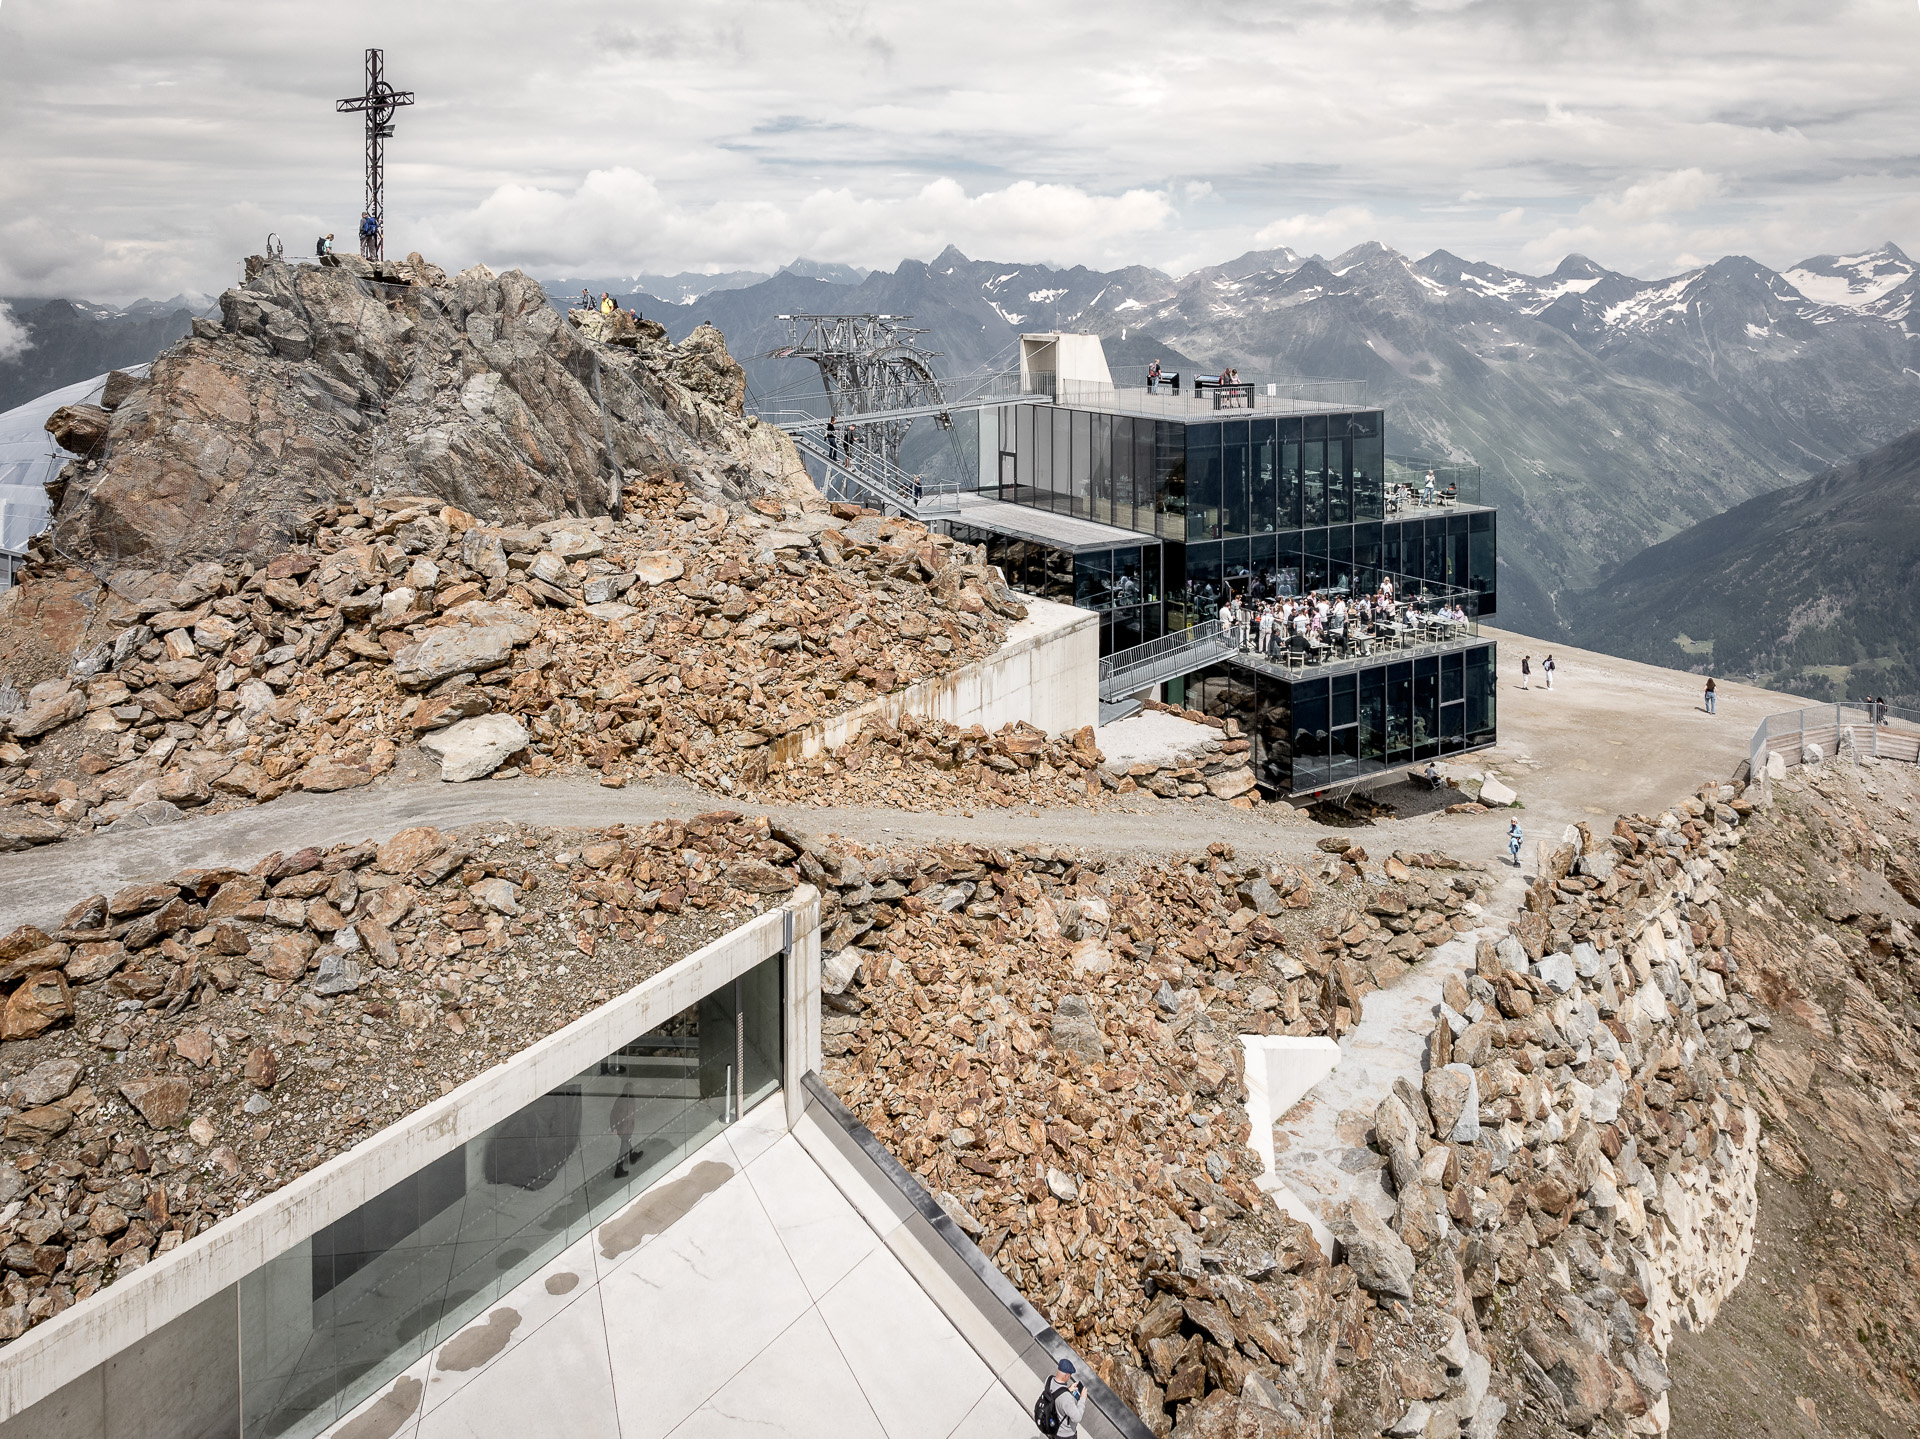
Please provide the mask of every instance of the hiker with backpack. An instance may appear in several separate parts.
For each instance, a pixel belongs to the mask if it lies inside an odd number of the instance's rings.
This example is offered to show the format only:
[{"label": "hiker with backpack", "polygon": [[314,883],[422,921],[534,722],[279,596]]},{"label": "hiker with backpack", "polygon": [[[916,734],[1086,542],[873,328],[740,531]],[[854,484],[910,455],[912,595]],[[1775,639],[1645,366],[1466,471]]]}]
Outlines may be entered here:
[{"label": "hiker with backpack", "polygon": [[1077,1439],[1085,1408],[1085,1387],[1077,1382],[1075,1366],[1072,1360],[1061,1360],[1057,1370],[1046,1382],[1034,1406],[1033,1417],[1041,1433],[1054,1439]]}]

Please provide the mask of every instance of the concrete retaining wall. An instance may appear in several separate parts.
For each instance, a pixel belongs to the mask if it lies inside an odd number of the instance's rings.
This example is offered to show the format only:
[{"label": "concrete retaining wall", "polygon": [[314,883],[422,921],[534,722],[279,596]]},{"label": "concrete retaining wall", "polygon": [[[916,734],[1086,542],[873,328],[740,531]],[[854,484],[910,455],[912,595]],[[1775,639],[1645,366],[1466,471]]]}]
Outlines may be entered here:
[{"label": "concrete retaining wall", "polygon": [[967,727],[978,723],[990,731],[1022,719],[1052,735],[1098,723],[1099,617],[1095,613],[1047,601],[1028,600],[1028,617],[1013,626],[1004,644],[994,654],[938,678],[924,680],[782,738],[772,747],[770,762],[777,764],[837,749],[852,741],[870,718],[880,717],[892,725],[908,714]]},{"label": "concrete retaining wall", "polygon": [[[186,1434],[221,1432],[219,1413],[234,1411],[238,1383],[212,1383],[221,1364],[237,1371],[237,1351],[197,1342],[189,1345],[206,1374],[181,1372],[178,1338],[189,1330],[204,1339],[208,1324],[234,1326],[204,1308],[263,1265],[608,1055],[786,948],[783,1085],[790,1125],[806,1107],[801,1077],[820,1065],[818,897],[812,887],[802,887],[785,906],[761,915],[673,964],[669,968],[229,1218],[0,1350],[0,1418],[10,1439],[149,1434],[156,1414],[179,1419],[164,1432]],[[198,1388],[204,1391],[193,1415],[171,1415],[165,1404]]]}]

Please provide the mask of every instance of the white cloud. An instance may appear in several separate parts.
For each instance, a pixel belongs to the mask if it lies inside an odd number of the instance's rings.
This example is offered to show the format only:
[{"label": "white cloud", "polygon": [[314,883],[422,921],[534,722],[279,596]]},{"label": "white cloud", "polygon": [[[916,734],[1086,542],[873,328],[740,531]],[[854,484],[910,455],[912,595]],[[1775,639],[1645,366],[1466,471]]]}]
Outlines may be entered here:
[{"label": "white cloud", "polygon": [[10,360],[31,346],[30,333],[15,317],[7,305],[0,303],[0,361]]},{"label": "white cloud", "polygon": [[[1920,97],[1910,79],[1915,10],[1867,0],[1708,0],[1543,6],[1535,0],[1359,0],[1188,12],[1170,24],[1163,0],[1110,0],[1093,23],[1081,9],[981,0],[962,6],[785,5],[763,1],[551,0],[535,16],[507,0],[404,6],[359,0],[276,9],[272,25],[233,25],[231,0],[63,0],[62,5],[0,5],[0,93],[7,95],[6,164],[0,172],[0,293],[118,299],[222,288],[271,229],[302,253],[316,230],[350,231],[360,200],[358,127],[331,104],[360,85],[359,35],[384,41],[391,78],[418,93],[389,148],[389,236],[444,263],[605,264],[613,269],[771,267],[798,254],[886,267],[949,243],[995,258],[1192,266],[1279,242],[1328,250],[1373,237],[1515,265],[1579,248],[1620,269],[1663,266],[1676,255],[1745,252],[1780,267],[1816,252],[1895,241],[1920,250],[1920,212],[1905,173]],[[72,34],[87,35],[85,74],[68,64]]]},{"label": "white cloud", "polygon": [[1254,232],[1253,241],[1256,247],[1303,243],[1316,246],[1339,246],[1352,240],[1377,237],[1379,222],[1367,207],[1351,205],[1335,207],[1318,214],[1301,213],[1275,220]]},{"label": "white cloud", "polygon": [[570,269],[680,270],[703,266],[766,264],[771,257],[823,256],[890,268],[906,255],[931,254],[950,242],[966,249],[1068,261],[1153,233],[1171,222],[1176,211],[1164,192],[1143,190],[1101,196],[1074,186],[1021,181],[971,196],[954,180],[942,177],[900,196],[864,197],[847,188],[815,190],[789,199],[722,200],[700,206],[676,201],[650,176],[624,167],[591,173],[572,191],[503,184],[470,211],[433,217],[423,225],[423,243],[432,253],[448,249],[477,255],[490,263]]}]

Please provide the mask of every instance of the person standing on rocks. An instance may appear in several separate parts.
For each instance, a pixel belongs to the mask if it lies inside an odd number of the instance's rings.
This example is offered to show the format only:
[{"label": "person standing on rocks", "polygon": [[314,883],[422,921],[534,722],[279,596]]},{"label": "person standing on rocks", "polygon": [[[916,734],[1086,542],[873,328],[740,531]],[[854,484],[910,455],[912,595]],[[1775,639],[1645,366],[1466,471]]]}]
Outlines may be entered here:
[{"label": "person standing on rocks", "polygon": [[617,308],[609,292],[603,292],[600,301],[599,308],[602,315],[611,316],[616,308]]},{"label": "person standing on rocks", "polygon": [[1524,655],[1520,667],[1520,686],[1524,691],[1530,687],[1531,663],[1530,655]]},{"label": "person standing on rocks", "polygon": [[1550,652],[1543,661],[1542,670],[1546,689],[1551,691],[1553,687],[1553,679],[1556,666],[1553,656]]},{"label": "person standing on rocks", "polygon": [[1706,679],[1704,691],[1704,703],[1706,712],[1711,715],[1716,713],[1716,684],[1714,678],[1710,676]]},{"label": "person standing on rocks", "polygon": [[1058,1369],[1045,1383],[1042,1394],[1034,1405],[1034,1419],[1042,1434],[1060,1439],[1077,1439],[1085,1408],[1085,1388],[1077,1381],[1075,1365],[1072,1360],[1060,1360]]}]

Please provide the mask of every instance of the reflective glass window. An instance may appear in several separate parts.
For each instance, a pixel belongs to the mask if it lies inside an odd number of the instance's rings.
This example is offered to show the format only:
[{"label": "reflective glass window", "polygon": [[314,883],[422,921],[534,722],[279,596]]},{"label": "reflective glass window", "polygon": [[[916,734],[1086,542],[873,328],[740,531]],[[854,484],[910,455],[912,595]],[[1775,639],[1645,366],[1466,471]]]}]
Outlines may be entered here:
[{"label": "reflective glass window", "polygon": [[1360,672],[1359,679],[1358,712],[1361,767],[1363,771],[1381,768],[1386,759],[1385,712],[1386,673],[1383,666]]},{"label": "reflective glass window", "polygon": [[1427,656],[1414,660],[1413,705],[1413,759],[1418,760],[1429,758],[1438,753],[1439,713],[1439,689],[1437,657]]},{"label": "reflective glass window", "polygon": [[1328,521],[1326,466],[1326,443],[1322,440],[1306,442],[1302,448],[1303,523],[1308,526],[1323,525]]},{"label": "reflective glass window", "polygon": [[1087,517],[1091,514],[1092,438],[1092,426],[1095,416],[1085,411],[1074,411],[1070,414],[1071,426],[1070,512],[1078,516]]},{"label": "reflective glass window", "polygon": [[1095,551],[1076,554],[1072,558],[1074,578],[1074,604],[1082,609],[1105,610],[1113,607],[1114,598],[1112,586],[1112,551]]},{"label": "reflective glass window", "polygon": [[1055,408],[1052,412],[1052,475],[1051,488],[1055,499],[1050,507],[1061,514],[1068,511],[1072,479],[1072,424],[1075,412]]},{"label": "reflective glass window", "polygon": [[1155,507],[1158,518],[1158,533],[1167,538],[1184,541],[1186,536],[1187,490],[1187,465],[1184,427],[1173,422],[1155,421],[1154,426],[1155,437],[1154,476]]},{"label": "reflective glass window", "polygon": [[1293,686],[1291,719],[1293,742],[1293,789],[1300,790],[1323,786],[1327,781],[1327,763],[1330,734],[1328,720],[1328,682],[1324,679],[1300,681]]},{"label": "reflective glass window", "polygon": [[391,1185],[348,1214],[281,1252],[239,1281],[241,1404],[239,1431],[247,1439],[317,1431],[330,1426],[678,1165],[780,1085],[782,960],[776,956],[601,1059],[466,1143]]},{"label": "reflective glass window", "polygon": [[1221,457],[1218,445],[1195,444],[1193,434],[1200,429],[1217,430],[1217,425],[1190,429],[1187,456],[1187,539],[1191,541],[1220,538],[1221,533],[1220,492]]},{"label": "reflective glass window", "polygon": [[1232,592],[1244,597],[1248,594],[1251,581],[1250,552],[1251,541],[1244,538],[1226,540],[1222,545],[1223,571],[1226,583]]},{"label": "reflective glass window", "polygon": [[1280,491],[1278,447],[1275,438],[1275,422],[1271,420],[1253,422],[1249,464],[1251,531],[1256,534],[1271,533],[1279,525]]},{"label": "reflective glass window", "polygon": [[[1250,509],[1249,448],[1244,444],[1223,444],[1221,456],[1221,504],[1223,532],[1229,536],[1242,536],[1250,534],[1254,528]],[[1225,426],[1227,430],[1246,429],[1245,421],[1237,425]]]},{"label": "reflective glass window", "polygon": [[1389,764],[1403,764],[1412,757],[1412,719],[1413,713],[1412,666],[1410,662],[1400,662],[1387,666],[1386,699],[1387,750]]},{"label": "reflective glass window", "polygon": [[1347,459],[1348,447],[1344,436],[1330,436],[1326,448],[1326,475],[1327,519],[1329,523],[1349,523],[1353,517]]},{"label": "reflective glass window", "polygon": [[1092,416],[1092,436],[1090,444],[1090,470],[1089,491],[1092,517],[1102,523],[1115,523],[1112,477],[1113,446],[1112,442],[1113,416],[1102,414]]},{"label": "reflective glass window", "polygon": [[1224,598],[1221,544],[1217,541],[1200,544],[1191,544],[1186,547],[1186,577],[1187,607],[1196,622],[1216,618],[1216,612]]}]

